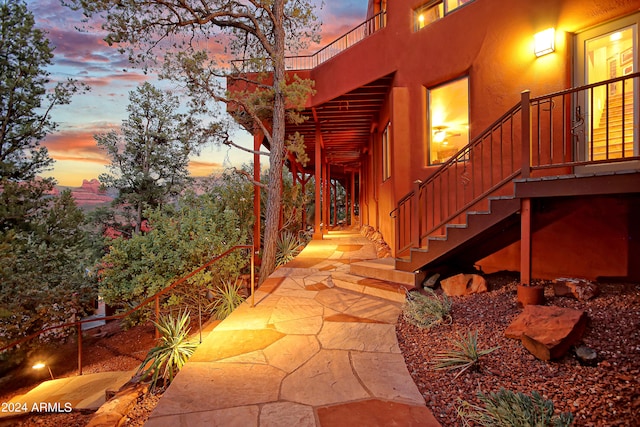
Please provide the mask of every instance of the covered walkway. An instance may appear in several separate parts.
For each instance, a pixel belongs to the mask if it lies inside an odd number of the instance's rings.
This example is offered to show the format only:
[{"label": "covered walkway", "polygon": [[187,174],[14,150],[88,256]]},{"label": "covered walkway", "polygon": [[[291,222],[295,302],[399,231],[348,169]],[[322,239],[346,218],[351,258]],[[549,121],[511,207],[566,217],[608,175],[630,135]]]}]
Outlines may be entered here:
[{"label": "covered walkway", "polygon": [[350,263],[376,258],[375,247],[365,238],[351,231],[332,231],[322,240],[312,240],[295,260],[275,271],[255,294],[255,308],[246,301],[209,334],[167,390],[146,425],[154,427],[163,426],[359,426],[439,426],[409,375],[397,343],[395,325],[404,297],[402,286],[350,274]]}]

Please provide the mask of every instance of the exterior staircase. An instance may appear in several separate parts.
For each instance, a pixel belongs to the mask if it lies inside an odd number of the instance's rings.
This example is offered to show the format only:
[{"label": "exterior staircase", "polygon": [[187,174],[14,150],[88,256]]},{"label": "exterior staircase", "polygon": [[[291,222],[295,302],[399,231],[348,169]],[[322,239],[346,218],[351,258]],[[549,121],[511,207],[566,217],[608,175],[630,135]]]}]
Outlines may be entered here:
[{"label": "exterior staircase", "polygon": [[[550,197],[590,197],[607,194],[639,193],[640,176],[637,125],[640,120],[637,109],[637,88],[640,72],[612,79],[593,85],[574,88],[535,98],[527,91],[523,92],[519,102],[447,161],[424,181],[418,181],[415,188],[400,200],[391,215],[396,219],[396,269],[410,272],[422,271],[424,275],[452,268],[463,269],[521,238],[520,214],[522,201]],[[597,114],[582,118],[580,104],[595,93],[605,93],[603,109]],[[536,212],[536,227],[555,221],[564,212],[546,213]],[[529,218],[526,233],[530,236],[532,226]],[[573,117],[568,112],[578,112]]]},{"label": "exterior staircase", "polygon": [[470,265],[494,251],[517,240],[519,236],[519,222],[520,200],[512,196],[488,197],[487,210],[471,210],[464,213],[464,222],[454,222],[444,225],[444,235],[431,235],[426,238],[426,244],[419,248],[411,248],[409,256],[396,259],[396,268],[403,271],[426,270],[438,270],[444,268],[446,264],[454,259],[456,264],[465,264]]}]

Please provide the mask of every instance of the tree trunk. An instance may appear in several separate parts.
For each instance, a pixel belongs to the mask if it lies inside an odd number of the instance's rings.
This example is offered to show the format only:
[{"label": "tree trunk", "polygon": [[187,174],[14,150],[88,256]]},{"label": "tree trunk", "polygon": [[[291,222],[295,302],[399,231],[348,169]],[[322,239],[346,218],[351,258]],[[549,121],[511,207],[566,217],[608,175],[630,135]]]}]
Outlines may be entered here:
[{"label": "tree trunk", "polygon": [[273,6],[273,13],[275,17],[274,26],[274,33],[275,39],[273,61],[273,81],[274,97],[272,139],[269,158],[270,160],[269,183],[265,216],[265,222],[263,254],[259,279],[259,283],[263,283],[274,270],[279,230],[280,211],[282,207],[282,175],[285,145],[285,101],[281,85],[285,80],[285,73],[284,60],[285,54],[284,9],[285,0],[275,0]]}]

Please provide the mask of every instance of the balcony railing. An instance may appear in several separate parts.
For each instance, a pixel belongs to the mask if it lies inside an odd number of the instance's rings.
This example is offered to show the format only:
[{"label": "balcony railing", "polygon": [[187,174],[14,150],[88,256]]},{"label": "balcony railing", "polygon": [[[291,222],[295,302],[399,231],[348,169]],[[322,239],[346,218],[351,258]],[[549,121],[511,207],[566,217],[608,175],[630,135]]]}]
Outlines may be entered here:
[{"label": "balcony railing", "polygon": [[530,99],[529,91],[523,92],[521,101],[445,163],[423,182],[417,182],[414,190],[401,199],[391,214],[396,218],[397,256],[405,256],[410,248],[422,248],[427,237],[441,235],[445,225],[465,221],[464,213],[470,210],[484,210],[488,196],[513,196],[513,186],[506,185],[518,176],[525,178],[532,176],[563,175],[574,173],[576,167],[601,163],[621,162],[640,159],[638,127],[638,116],[640,73],[630,75]]},{"label": "balcony railing", "polygon": [[[285,68],[288,70],[309,70],[314,68],[330,59],[383,28],[385,27],[386,21],[386,11],[383,11],[370,18],[329,44],[313,54],[309,55],[285,57]],[[235,60],[231,62],[233,67],[237,72],[253,72],[262,71],[255,61],[243,60]]]}]

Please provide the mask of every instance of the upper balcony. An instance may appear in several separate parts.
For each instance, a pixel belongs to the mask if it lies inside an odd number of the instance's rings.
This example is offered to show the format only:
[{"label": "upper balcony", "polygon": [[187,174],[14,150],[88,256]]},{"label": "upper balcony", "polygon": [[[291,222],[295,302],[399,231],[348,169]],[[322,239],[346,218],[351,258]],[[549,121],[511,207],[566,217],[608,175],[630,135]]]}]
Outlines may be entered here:
[{"label": "upper balcony", "polygon": [[[290,71],[307,70],[311,70],[380,30],[385,27],[386,21],[386,11],[382,11],[360,24],[348,32],[316,52],[310,55],[295,56],[285,57],[285,68]],[[247,73],[258,71],[259,70],[252,69],[251,62],[243,60],[232,60],[232,66],[236,72]]]}]

